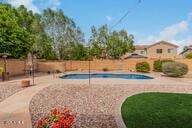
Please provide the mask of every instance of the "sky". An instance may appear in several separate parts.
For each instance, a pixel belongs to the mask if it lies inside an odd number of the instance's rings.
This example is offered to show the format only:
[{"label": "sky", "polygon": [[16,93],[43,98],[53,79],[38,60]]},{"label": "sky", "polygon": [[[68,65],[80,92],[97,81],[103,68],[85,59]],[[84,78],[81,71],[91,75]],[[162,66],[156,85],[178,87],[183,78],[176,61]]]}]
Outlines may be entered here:
[{"label": "sky", "polygon": [[66,15],[73,19],[76,23],[81,28],[85,35],[86,41],[90,36],[90,27],[94,25],[94,26],[98,27],[102,25],[107,24],[110,28],[115,24],[124,16],[126,12],[129,12],[122,22],[117,25],[113,30],[118,30],[125,29],[130,34],[134,35],[136,44],[151,44],[161,40],[170,41],[168,42],[174,43],[180,46],[180,52],[182,47],[186,45],[192,44],[192,0],[0,0],[0,2],[4,2],[12,4],[14,7],[18,7],[20,5],[24,5],[30,10],[37,13],[42,13],[42,10],[47,8],[58,9],[62,9],[65,15]]}]

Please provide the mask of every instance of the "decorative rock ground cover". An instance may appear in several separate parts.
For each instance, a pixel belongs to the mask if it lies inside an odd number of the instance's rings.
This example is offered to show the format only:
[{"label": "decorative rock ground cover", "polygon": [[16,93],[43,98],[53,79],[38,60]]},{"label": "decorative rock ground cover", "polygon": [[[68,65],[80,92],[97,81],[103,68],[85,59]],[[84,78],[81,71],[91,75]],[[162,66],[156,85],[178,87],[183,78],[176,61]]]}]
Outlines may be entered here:
[{"label": "decorative rock ground cover", "polygon": [[32,120],[33,126],[38,119],[43,116],[47,115],[52,108],[56,108],[67,107],[73,111],[77,113],[76,124],[76,128],[117,128],[122,120],[119,121],[115,120],[121,118],[120,112],[121,105],[125,99],[129,96],[140,93],[145,92],[173,92],[192,93],[192,87],[190,84],[170,85],[97,85],[93,85],[90,87],[87,85],[74,85],[59,83],[48,87],[42,90],[34,96],[30,103],[30,112]]},{"label": "decorative rock ground cover", "polygon": [[8,97],[16,93],[17,92],[22,90],[23,89],[18,82],[7,82],[3,83],[4,82],[0,83],[0,102],[4,100]]},{"label": "decorative rock ground cover", "polygon": [[48,113],[50,109],[56,107],[56,108],[60,108],[64,106],[68,107],[77,113],[76,123],[76,127],[81,128],[116,128],[117,126],[115,118],[116,103],[118,103],[119,99],[126,96],[128,91],[117,87],[113,89],[111,88],[105,87],[93,87],[89,88],[88,86],[82,85],[68,85],[67,87],[63,85],[57,85],[55,86],[51,86],[41,91],[34,97],[33,98],[30,104],[30,110],[32,118],[33,126],[36,121],[42,116],[44,116]]}]

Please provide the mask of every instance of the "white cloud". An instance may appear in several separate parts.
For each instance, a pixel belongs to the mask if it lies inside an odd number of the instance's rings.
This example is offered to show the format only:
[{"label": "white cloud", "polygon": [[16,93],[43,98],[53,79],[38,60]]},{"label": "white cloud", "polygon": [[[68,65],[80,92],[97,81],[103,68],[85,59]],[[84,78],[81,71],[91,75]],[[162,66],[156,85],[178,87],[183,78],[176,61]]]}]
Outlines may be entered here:
[{"label": "white cloud", "polygon": [[60,0],[38,0],[39,4],[40,4],[39,7],[36,5],[34,3],[35,0],[7,0],[8,2],[9,3],[15,7],[20,7],[18,6],[23,5],[29,10],[31,10],[36,13],[40,13],[41,8],[42,9],[49,8],[53,9],[57,9],[61,4]]},{"label": "white cloud", "polygon": [[112,19],[112,17],[110,16],[106,16],[106,19],[109,21],[113,20]]},{"label": "white cloud", "polygon": [[139,40],[138,42],[141,43],[152,43],[162,40],[174,40],[176,36],[187,31],[188,30],[188,26],[189,26],[187,21],[181,21],[181,22],[174,24],[164,28],[163,31],[160,32],[158,36],[155,36],[151,35],[144,39]]},{"label": "white cloud", "polygon": [[192,45],[192,36],[187,36],[185,39],[181,40],[171,40],[169,41],[176,44],[181,47],[178,48],[179,53],[180,51],[181,53],[184,47],[185,46]]},{"label": "white cloud", "polygon": [[15,7],[20,7],[18,6],[23,5],[29,10],[31,10],[36,13],[40,13],[40,11],[38,7],[33,4],[33,0],[8,0],[8,4],[9,3]]},{"label": "white cloud", "polygon": [[60,0],[41,0],[42,7],[43,5],[45,8],[49,8],[48,7],[52,9],[56,10],[61,4]]},{"label": "white cloud", "polygon": [[192,44],[192,36],[190,35],[186,35],[185,38],[181,39],[179,39],[178,41],[177,36],[186,32],[189,30],[189,22],[187,19],[186,21],[182,21],[178,23],[170,25],[171,26],[166,27],[160,32],[158,36],[150,35],[147,37],[143,39],[138,40],[138,44],[150,44],[154,43],[158,41],[164,40],[178,45],[179,46],[180,46],[178,51],[181,52],[184,46]]},{"label": "white cloud", "polygon": [[137,34],[135,31],[131,31],[133,32],[127,32],[128,34],[132,34],[135,38]]},{"label": "white cloud", "polygon": [[161,39],[170,40],[168,39],[173,39],[179,34],[187,31],[188,29],[188,22],[186,21],[182,21],[176,24],[174,24],[165,28],[161,33],[160,31],[160,35],[159,38]]}]

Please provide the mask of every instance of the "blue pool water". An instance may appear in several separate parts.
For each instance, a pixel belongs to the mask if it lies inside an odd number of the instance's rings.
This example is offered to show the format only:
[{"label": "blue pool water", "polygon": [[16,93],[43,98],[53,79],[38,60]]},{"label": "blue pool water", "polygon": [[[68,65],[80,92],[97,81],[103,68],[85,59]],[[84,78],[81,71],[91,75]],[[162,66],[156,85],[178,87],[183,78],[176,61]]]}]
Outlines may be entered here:
[{"label": "blue pool water", "polygon": [[[153,79],[153,78],[148,76],[135,74],[90,74],[90,78],[115,78],[130,79]],[[89,78],[89,74],[69,74],[65,75],[59,78],[66,79],[87,79]]]}]

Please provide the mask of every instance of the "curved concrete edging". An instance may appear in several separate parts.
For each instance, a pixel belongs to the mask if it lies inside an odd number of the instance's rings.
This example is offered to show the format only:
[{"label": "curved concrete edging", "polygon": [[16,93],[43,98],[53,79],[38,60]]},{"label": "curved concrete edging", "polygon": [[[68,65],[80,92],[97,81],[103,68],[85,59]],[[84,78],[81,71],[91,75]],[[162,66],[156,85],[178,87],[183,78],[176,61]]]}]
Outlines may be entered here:
[{"label": "curved concrete edging", "polygon": [[52,85],[51,82],[50,83],[38,84],[39,85],[29,87],[21,91],[20,91],[9,97],[0,103],[0,128],[32,128],[31,116],[29,111],[29,107],[31,99],[41,90],[47,87]]},{"label": "curved concrete edging", "polygon": [[116,106],[115,117],[116,123],[118,127],[119,128],[127,128],[124,122],[122,117],[121,110],[122,106],[126,99],[137,94],[143,93],[141,92],[137,92],[135,93],[134,93],[128,96],[122,98],[119,102],[119,104],[118,102]]},{"label": "curved concrete edging", "polygon": [[122,118],[121,111],[121,107],[124,101],[124,99],[120,101],[122,102],[118,104],[117,104],[116,108],[115,117],[116,123],[118,127],[119,128],[127,128],[125,124],[124,123],[123,119]]}]

